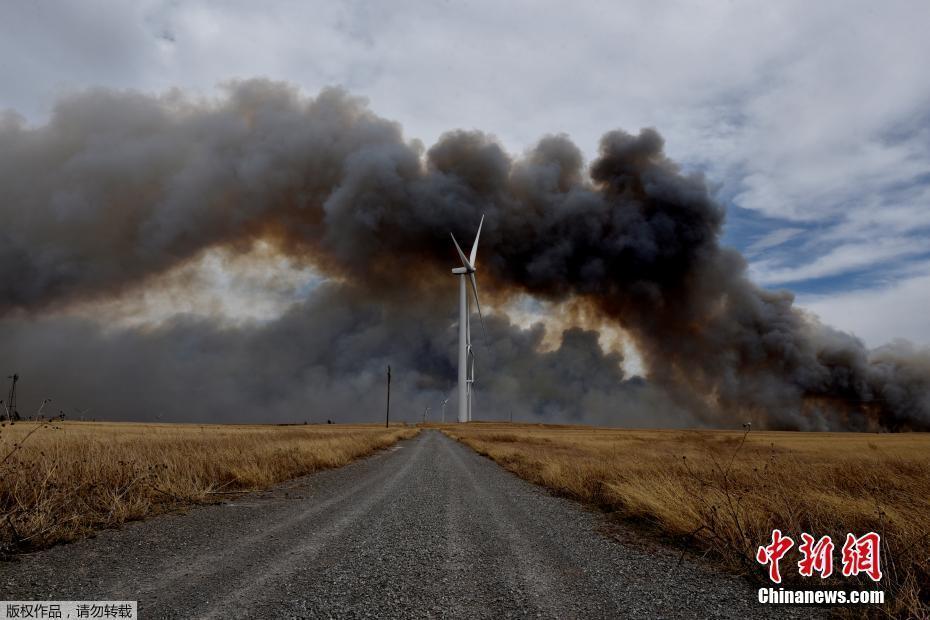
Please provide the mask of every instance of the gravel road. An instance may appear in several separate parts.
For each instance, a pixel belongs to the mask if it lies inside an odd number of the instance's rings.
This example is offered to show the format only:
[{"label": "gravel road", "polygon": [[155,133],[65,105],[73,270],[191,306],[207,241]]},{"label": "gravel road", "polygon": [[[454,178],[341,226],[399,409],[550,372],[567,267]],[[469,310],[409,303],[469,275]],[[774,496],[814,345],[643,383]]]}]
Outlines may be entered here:
[{"label": "gravel road", "polygon": [[348,466],[299,479],[266,492],[242,496],[225,504],[193,509],[184,515],[164,516],[0,564],[0,599],[138,600],[141,618],[512,617],[593,618],[658,617],[747,618],[785,614],[785,608],[765,608],[755,603],[755,590],[743,579],[719,573],[703,563],[686,558],[680,566],[675,551],[621,542],[608,535],[604,517],[523,481],[438,432],[425,431],[416,438]]}]

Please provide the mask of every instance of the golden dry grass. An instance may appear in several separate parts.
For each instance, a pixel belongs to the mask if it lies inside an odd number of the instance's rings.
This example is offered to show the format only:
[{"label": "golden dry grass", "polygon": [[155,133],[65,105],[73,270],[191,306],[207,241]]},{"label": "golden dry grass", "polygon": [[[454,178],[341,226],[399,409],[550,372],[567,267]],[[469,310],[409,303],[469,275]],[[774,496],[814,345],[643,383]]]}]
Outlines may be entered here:
[{"label": "golden dry grass", "polygon": [[[445,427],[445,432],[491,458],[523,478],[609,511],[619,518],[645,526],[654,533],[690,547],[708,551],[733,569],[762,578],[764,568],[753,560],[757,547],[770,541],[772,529],[779,528],[800,543],[800,532],[831,536],[837,546],[835,564],[839,568],[839,552],[848,531],[860,535],[874,530],[882,535],[883,588],[887,594],[883,614],[922,617],[929,613],[930,585],[930,434],[880,434],[645,430],[625,430],[480,423]],[[801,579],[797,574],[797,546],[781,563],[783,575],[799,586],[819,587],[819,577]],[[831,579],[835,589],[874,588],[870,581],[839,577]]]},{"label": "golden dry grass", "polygon": [[0,469],[0,551],[19,551],[76,539],[97,530],[197,503],[215,501],[227,493],[259,489],[322,469],[337,467],[417,433],[418,429],[396,426],[387,429],[377,425],[271,426],[57,422],[40,426],[30,421],[0,427]]}]

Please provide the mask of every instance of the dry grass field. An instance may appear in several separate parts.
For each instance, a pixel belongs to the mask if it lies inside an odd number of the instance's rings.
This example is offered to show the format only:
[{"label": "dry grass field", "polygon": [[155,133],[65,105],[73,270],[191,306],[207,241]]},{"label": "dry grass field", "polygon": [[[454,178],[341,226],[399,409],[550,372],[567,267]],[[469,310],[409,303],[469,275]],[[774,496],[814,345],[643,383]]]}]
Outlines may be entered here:
[{"label": "dry grass field", "polygon": [[837,589],[874,589],[872,582],[839,576],[840,550],[848,531],[860,535],[874,530],[882,535],[883,588],[887,594],[883,615],[926,617],[930,595],[930,434],[884,434],[698,431],[647,431],[477,423],[464,426],[445,426],[444,431],[522,477],[570,497],[585,501],[675,542],[712,555],[733,569],[763,579],[763,567],[753,560],[758,546],[770,542],[772,529],[779,528],[797,543],[780,564],[788,584],[810,588],[821,587],[819,576],[802,578],[796,573],[801,532],[834,538],[835,576],[827,580]]},{"label": "dry grass field", "polygon": [[24,551],[78,538],[95,531],[194,504],[218,500],[228,493],[259,489],[322,469],[337,467],[419,432],[415,428],[359,425],[253,426],[68,422],[45,423],[18,422],[0,429],[0,551]]}]

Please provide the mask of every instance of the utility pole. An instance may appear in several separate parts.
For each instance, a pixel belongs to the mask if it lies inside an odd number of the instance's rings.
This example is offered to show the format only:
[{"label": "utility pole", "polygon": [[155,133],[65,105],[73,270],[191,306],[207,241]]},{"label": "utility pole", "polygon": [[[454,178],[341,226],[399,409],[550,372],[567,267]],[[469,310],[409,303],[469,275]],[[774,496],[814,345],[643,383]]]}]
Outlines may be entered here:
[{"label": "utility pole", "polygon": [[10,421],[17,420],[20,418],[16,409],[16,384],[19,378],[17,373],[7,377],[12,380],[7,402],[7,416]]},{"label": "utility pole", "polygon": [[387,367],[387,390],[386,413],[386,428],[389,428],[390,400],[390,393],[391,373],[391,369],[389,364]]}]

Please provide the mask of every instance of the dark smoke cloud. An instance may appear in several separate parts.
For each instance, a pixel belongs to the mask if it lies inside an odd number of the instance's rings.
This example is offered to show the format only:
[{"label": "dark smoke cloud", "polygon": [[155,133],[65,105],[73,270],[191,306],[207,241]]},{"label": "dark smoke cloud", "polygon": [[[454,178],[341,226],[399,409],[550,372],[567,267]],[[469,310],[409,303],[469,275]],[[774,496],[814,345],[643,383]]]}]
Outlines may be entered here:
[{"label": "dark smoke cloud", "polygon": [[[370,304],[369,293],[345,285],[326,283],[306,303],[298,304],[272,323],[229,329],[203,317],[181,316],[155,328],[108,332],[95,322],[76,318],[12,319],[0,323],[0,335],[6,359],[18,360],[21,374],[31,380],[22,385],[27,400],[36,401],[45,395],[38,386],[54,386],[58,402],[71,404],[67,413],[92,406],[85,415],[122,419],[231,422],[383,421],[386,365],[393,366],[392,399],[394,420],[419,421],[426,407],[431,407],[430,420],[439,420],[441,401],[449,396],[456,372],[457,327],[428,303],[410,309]],[[629,425],[679,425],[689,419],[666,398],[641,380],[625,380],[616,354],[603,354],[595,332],[573,328],[564,332],[561,347],[541,353],[543,326],[520,330],[498,315],[486,324],[493,344],[478,354],[507,373],[483,371],[476,392],[476,419],[498,412],[515,420],[609,422],[620,420]],[[445,416],[450,422],[456,416],[453,398]],[[447,296],[448,306],[454,306],[454,295]]]},{"label": "dark smoke cloud", "polygon": [[[650,128],[635,136],[617,130],[603,136],[598,157],[586,171],[580,151],[564,136],[549,136],[516,160],[481,132],[452,131],[428,150],[404,139],[400,126],[375,116],[362,102],[334,89],[307,100],[289,86],[260,80],[233,84],[221,101],[191,101],[176,93],[160,98],[104,91],[88,92],[60,103],[47,127],[28,128],[7,119],[0,129],[0,210],[4,223],[0,247],[0,304],[3,359],[29,370],[49,387],[101,405],[109,414],[236,419],[289,419],[312,403],[313,416],[360,419],[381,408],[381,374],[388,360],[404,371],[399,397],[411,410],[448,392],[454,372],[454,284],[447,270],[455,264],[447,232],[469,240],[481,214],[487,214],[479,259],[480,280],[490,300],[503,302],[520,293],[553,302],[570,301],[605,324],[619,325],[633,337],[647,364],[649,382],[623,378],[619,357],[603,352],[593,332],[568,328],[556,350],[543,351],[541,327],[523,331],[499,316],[488,321],[490,348],[480,355],[483,406],[503,418],[507,408],[552,419],[580,419],[614,423],[730,425],[748,419],[772,428],[930,429],[930,354],[900,344],[869,353],[858,339],[828,328],[795,308],[790,293],[763,291],[748,281],[743,257],[718,243],[724,215],[699,176],[684,174],[664,156],[661,136]],[[92,324],[48,318],[47,311],[122,294],[214,247],[248,248],[258,238],[272,243],[284,254],[312,265],[332,281],[278,321],[234,329],[206,319],[180,318],[160,327],[113,332]],[[146,383],[137,395],[113,385]],[[92,369],[76,361],[84,357],[101,361]]]}]

